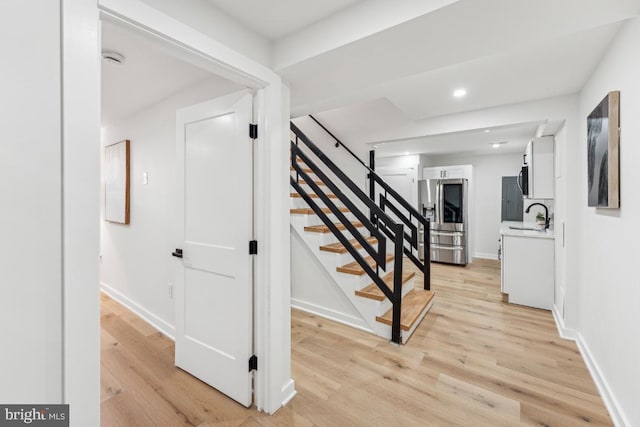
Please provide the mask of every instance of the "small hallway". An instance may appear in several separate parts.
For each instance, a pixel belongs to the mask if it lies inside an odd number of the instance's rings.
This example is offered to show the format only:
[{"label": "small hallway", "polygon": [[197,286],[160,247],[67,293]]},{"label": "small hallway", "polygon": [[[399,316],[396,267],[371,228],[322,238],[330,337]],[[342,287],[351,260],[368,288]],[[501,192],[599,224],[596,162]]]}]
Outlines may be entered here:
[{"label": "small hallway", "polygon": [[[477,259],[466,268],[434,264],[432,270],[432,287],[438,296],[437,302],[407,344],[398,348],[374,335],[296,310],[292,310],[292,369],[298,392],[295,398],[273,416],[245,408],[174,366],[174,343],[121,305],[103,294],[101,298],[101,410],[102,426],[333,426],[360,425],[453,426],[546,425],[551,426],[612,425],[607,412],[575,343],[559,338],[552,315],[547,311],[506,304],[500,292],[500,262]],[[405,268],[415,271],[413,264],[405,261]]]}]

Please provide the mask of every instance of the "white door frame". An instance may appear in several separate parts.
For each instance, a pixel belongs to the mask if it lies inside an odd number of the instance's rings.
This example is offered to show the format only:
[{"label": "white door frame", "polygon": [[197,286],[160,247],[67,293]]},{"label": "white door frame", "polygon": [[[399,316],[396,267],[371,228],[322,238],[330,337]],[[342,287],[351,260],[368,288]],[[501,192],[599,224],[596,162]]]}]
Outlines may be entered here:
[{"label": "white door frame", "polygon": [[[99,0],[98,4],[81,0],[61,0],[62,7],[63,83],[63,157],[64,161],[63,190],[67,196],[63,200],[63,295],[64,300],[63,387],[64,402],[71,404],[74,425],[99,425],[99,310],[97,261],[99,248],[98,212],[99,206],[99,156],[100,66],[99,19],[113,19],[163,40],[179,57],[256,91],[255,114],[260,136],[256,142],[256,234],[259,250],[255,267],[255,351],[259,361],[254,384],[255,402],[257,409],[273,413],[296,394],[291,375],[290,342],[290,257],[288,180],[289,91],[275,72],[207,36],[138,0]],[[88,350],[86,343],[95,343]]]}]

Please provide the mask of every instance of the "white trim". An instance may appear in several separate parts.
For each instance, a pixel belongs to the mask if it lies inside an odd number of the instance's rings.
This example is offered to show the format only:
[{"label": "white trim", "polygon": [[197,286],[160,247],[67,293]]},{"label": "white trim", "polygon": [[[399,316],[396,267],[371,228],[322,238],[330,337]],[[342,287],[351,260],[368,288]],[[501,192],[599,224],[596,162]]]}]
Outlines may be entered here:
[{"label": "white trim", "polygon": [[615,427],[623,427],[631,425],[623,411],[613,392],[607,382],[600,368],[592,354],[581,333],[573,329],[566,327],[562,318],[558,312],[557,306],[554,305],[552,312],[560,337],[575,342],[595,384]]},{"label": "white trim", "polygon": [[180,55],[182,59],[202,66],[218,75],[233,81],[256,89],[271,83],[279,82],[280,78],[270,69],[185,24],[139,0],[98,0],[102,18],[107,17],[115,21],[119,21],[128,25],[133,25],[139,30],[150,33],[178,47],[195,55]]},{"label": "white trim", "polygon": [[[63,333],[62,337],[63,343],[63,402],[73,407],[72,426],[94,426],[100,424],[100,337],[99,276],[98,261],[100,242],[99,218],[100,206],[99,188],[100,176],[100,31],[96,2],[80,0],[62,0],[61,5],[61,15],[50,19],[60,19],[61,24],[62,70],[61,98],[62,102],[62,143],[61,147],[62,177],[62,210],[63,216],[61,225],[63,277]],[[34,8],[34,13],[42,12]]]},{"label": "white trim", "polygon": [[496,253],[479,253],[477,252],[473,254],[473,258],[486,259],[493,260],[497,260],[499,259]]},{"label": "white trim", "polygon": [[623,427],[632,425],[629,421],[604,376],[600,368],[592,354],[582,335],[578,331],[576,342],[582,356],[596,386],[604,402],[613,423],[617,427]]},{"label": "white trim", "polygon": [[318,305],[294,298],[291,298],[291,307],[315,315],[343,324],[370,333],[376,333],[370,329],[363,319],[324,307]]},{"label": "white trim", "polygon": [[578,333],[576,330],[572,329],[566,327],[563,320],[558,311],[558,307],[554,304],[553,309],[552,307],[552,312],[557,328],[560,337],[567,340],[576,341],[577,339]]},{"label": "white trim", "polygon": [[297,393],[295,389],[295,383],[293,379],[291,379],[282,389],[282,395],[284,396],[284,400],[282,401],[281,405],[284,406],[290,402]]},{"label": "white trim", "polygon": [[280,77],[268,68],[242,55],[213,39],[138,0],[99,0],[101,14],[170,42],[176,49],[171,52],[188,61],[194,61],[219,75],[258,90],[257,114],[262,125],[256,156],[257,179],[264,187],[265,191],[258,191],[256,203],[256,237],[263,253],[256,259],[255,285],[259,292],[255,295],[256,341],[255,352],[264,367],[256,372],[254,388],[256,408],[273,414],[281,405],[283,385],[291,381],[290,356],[290,326],[289,315],[290,293],[289,277],[290,261],[288,242],[288,215],[283,215],[289,205],[288,174],[289,147],[288,143],[289,91],[283,87]]},{"label": "white trim", "polygon": [[101,281],[100,284],[100,291],[113,299],[131,311],[146,322],[172,340],[175,341],[175,327],[169,323],[155,315],[154,314],[109,285]]}]

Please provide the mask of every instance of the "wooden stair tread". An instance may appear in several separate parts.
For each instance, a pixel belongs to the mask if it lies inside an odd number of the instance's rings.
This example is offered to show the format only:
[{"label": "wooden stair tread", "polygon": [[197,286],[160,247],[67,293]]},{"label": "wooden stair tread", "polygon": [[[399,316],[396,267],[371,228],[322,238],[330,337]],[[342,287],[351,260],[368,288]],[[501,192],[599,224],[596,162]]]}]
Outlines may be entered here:
[{"label": "wooden stair tread", "polygon": [[[321,224],[322,225],[308,226],[304,227],[304,231],[319,233],[330,233],[331,231],[327,225]],[[341,223],[336,223],[335,226],[341,231],[346,229],[345,225]],[[350,223],[355,227],[358,228],[363,226],[361,222],[354,221]]]},{"label": "wooden stair tread", "polygon": [[[309,168],[301,168],[302,171],[306,173],[313,173],[313,171]],[[292,165],[290,168],[290,171],[296,171],[296,170]]]},{"label": "wooden stair tread", "polygon": [[[319,180],[313,180],[314,183],[319,186],[325,186],[327,185],[323,182]],[[303,184],[303,185],[307,184],[305,180],[301,178],[299,180],[299,184]]]},{"label": "wooden stair tread", "polygon": [[[313,215],[316,213],[310,208],[292,208],[294,209],[290,209],[290,213],[293,214],[309,215]],[[331,214],[331,210],[327,207],[323,207],[322,209],[321,207],[322,212],[326,214]],[[339,208],[340,212],[346,213],[350,212],[348,208],[346,207],[341,207]]]},{"label": "wooden stair tread", "polygon": [[[374,282],[362,289],[354,291],[356,295],[362,297],[382,301],[387,298],[382,291]],[[382,278],[386,285],[393,291],[394,287],[394,271],[388,273],[384,276]],[[402,277],[402,282],[403,286],[411,279],[415,276],[415,272],[403,272]]]},{"label": "wooden stair tread", "polygon": [[[402,301],[401,325],[401,329],[408,332],[418,319],[424,310],[432,300],[435,295],[435,292],[419,289],[414,289],[405,295]],[[388,325],[392,325],[392,321],[393,309],[391,308],[382,316],[376,316],[377,321]]]},{"label": "wooden stair tread", "polygon": [[[322,251],[337,253],[341,254],[349,252],[342,243],[338,242],[333,244],[321,246],[320,249]],[[355,238],[349,241],[355,249],[361,249],[362,245]],[[366,241],[370,244],[377,244],[377,239],[371,236],[366,238]]]},{"label": "wooden stair tread", "polygon": [[[302,198],[302,196],[298,193],[290,193],[290,196],[294,198]],[[314,193],[307,193],[309,197],[314,198],[319,198],[319,195]],[[326,194],[327,197],[331,199],[334,199],[338,197],[334,194]]]},{"label": "wooden stair tread", "polygon": [[[338,266],[336,270],[343,273],[355,275],[364,275],[365,273],[364,269],[355,261],[354,262],[339,267]],[[373,268],[375,267],[375,260],[370,256],[363,258],[367,264]],[[394,255],[390,254],[386,256],[386,263],[387,263],[394,259]]]}]

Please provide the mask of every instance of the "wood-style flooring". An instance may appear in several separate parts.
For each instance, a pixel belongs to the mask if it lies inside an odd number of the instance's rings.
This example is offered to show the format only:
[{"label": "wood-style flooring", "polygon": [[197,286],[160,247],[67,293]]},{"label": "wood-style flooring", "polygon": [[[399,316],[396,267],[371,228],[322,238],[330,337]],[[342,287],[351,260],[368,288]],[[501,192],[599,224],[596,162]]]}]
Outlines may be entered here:
[{"label": "wood-style flooring", "polygon": [[[292,311],[292,369],[298,395],[273,417],[243,407],[173,366],[173,343],[124,307],[102,295],[102,380],[101,418],[103,426],[369,426],[513,426],[521,425],[566,426],[612,425],[575,343],[559,339],[551,312],[506,304],[499,290],[500,271],[498,262],[477,260],[465,268],[434,264],[432,271],[432,288],[436,293],[434,305],[407,344],[398,348],[376,336],[296,310]],[[423,283],[419,271],[415,283]]]}]

